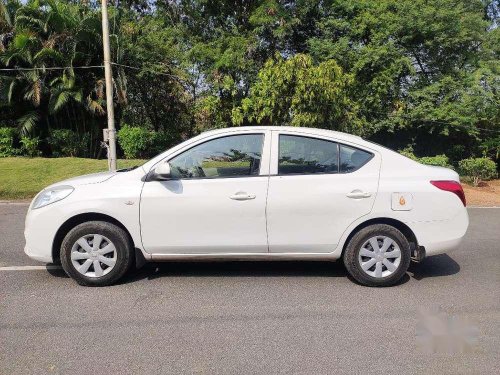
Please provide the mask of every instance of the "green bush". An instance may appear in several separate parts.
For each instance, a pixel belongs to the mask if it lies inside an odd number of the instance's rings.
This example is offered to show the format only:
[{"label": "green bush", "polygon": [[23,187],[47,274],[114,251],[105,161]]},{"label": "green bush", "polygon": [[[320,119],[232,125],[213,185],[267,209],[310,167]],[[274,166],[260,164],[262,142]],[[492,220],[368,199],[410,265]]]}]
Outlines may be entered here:
[{"label": "green bush", "polygon": [[26,156],[31,157],[41,156],[41,152],[38,148],[40,141],[41,140],[37,137],[32,138],[26,137],[22,137],[21,140],[21,153]]},{"label": "green bush", "polygon": [[448,157],[444,154],[433,156],[428,156],[419,158],[414,154],[413,147],[410,145],[401,150],[398,151],[400,154],[420,163],[428,165],[445,167],[447,168],[454,169],[450,162]]},{"label": "green bush", "polygon": [[0,157],[7,157],[17,155],[18,151],[14,146],[15,128],[1,127],[0,130]]},{"label": "green bush", "polygon": [[474,186],[478,186],[480,182],[494,178],[497,176],[496,166],[495,162],[488,158],[469,158],[459,161],[459,167],[460,173],[467,177],[471,178]]},{"label": "green bush", "polygon": [[85,132],[82,136],[72,130],[66,129],[57,129],[51,131],[48,140],[48,142],[51,147],[53,156],[58,157],[77,157],[79,156],[84,157],[88,155],[89,134]]},{"label": "green bush", "polygon": [[419,161],[418,157],[414,155],[413,147],[410,145],[401,150],[398,150],[398,154],[399,153],[402,155],[415,161]]},{"label": "green bush", "polygon": [[176,143],[176,141],[172,136],[171,134],[164,132],[154,132],[153,134],[151,152],[150,157],[154,156],[165,151]]},{"label": "green bush", "polygon": [[123,151],[125,156],[127,159],[147,157],[151,151],[151,147],[154,139],[154,132],[142,127],[136,127],[125,125],[118,131],[118,142]]},{"label": "green bush", "polygon": [[439,166],[453,169],[453,166],[450,164],[449,159],[446,155],[442,154],[442,155],[431,156],[419,158],[419,162],[423,164],[435,166]]}]

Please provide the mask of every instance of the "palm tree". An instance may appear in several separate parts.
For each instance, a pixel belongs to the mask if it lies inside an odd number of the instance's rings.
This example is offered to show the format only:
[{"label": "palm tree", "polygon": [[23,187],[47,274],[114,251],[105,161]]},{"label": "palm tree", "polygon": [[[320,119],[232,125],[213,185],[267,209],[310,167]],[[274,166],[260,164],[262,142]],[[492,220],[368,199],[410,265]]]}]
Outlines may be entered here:
[{"label": "palm tree", "polygon": [[78,123],[85,122],[90,115],[102,115],[105,111],[103,105],[101,70],[84,69],[75,74],[75,66],[101,65],[100,26],[99,14],[95,10],[57,0],[34,0],[16,10],[13,19],[5,7],[0,9],[6,21],[10,22],[13,35],[9,43],[3,43],[0,52],[0,61],[6,67],[20,69],[0,76],[0,85],[9,103],[27,107],[22,116],[18,120],[20,131],[25,134],[33,132],[34,128],[41,125],[47,130],[51,127],[51,122],[58,122],[60,111],[66,111],[64,116],[65,122],[69,122],[72,128],[78,129]]}]

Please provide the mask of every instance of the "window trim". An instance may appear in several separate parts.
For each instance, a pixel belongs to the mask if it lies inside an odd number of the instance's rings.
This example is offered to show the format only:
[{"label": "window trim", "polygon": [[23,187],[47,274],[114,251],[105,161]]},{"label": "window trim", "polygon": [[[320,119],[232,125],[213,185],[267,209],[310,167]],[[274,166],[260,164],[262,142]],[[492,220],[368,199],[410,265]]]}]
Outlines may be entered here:
[{"label": "window trim", "polygon": [[[313,136],[301,134],[278,133],[278,139],[277,152],[276,156],[277,160],[276,168],[277,173],[269,176],[278,176],[282,177],[287,176],[301,176],[308,175],[306,176],[319,175],[343,175],[352,173],[358,171],[370,161],[374,158],[375,154],[372,152],[365,149],[354,146],[337,141],[332,139],[320,138]],[[307,173],[296,173],[280,174],[279,171],[280,142],[282,136],[287,136],[304,138],[308,138],[316,140],[328,142],[336,144],[338,153],[337,158],[337,172],[329,172]],[[347,172],[340,172],[340,146],[344,146],[365,152],[371,156],[362,164],[355,169],[351,171]]]},{"label": "window trim", "polygon": [[173,177],[168,181],[194,180],[204,180],[227,179],[241,178],[260,177],[266,177],[269,175],[262,175],[260,174],[262,167],[262,162],[264,155],[265,150],[266,132],[260,132],[256,131],[258,132],[254,132],[231,134],[226,134],[219,137],[214,137],[195,144],[188,148],[176,154],[162,160],[169,162],[175,158],[182,155],[187,152],[194,148],[206,143],[224,138],[241,136],[252,135],[259,135],[262,137],[261,152],[261,161],[259,165],[259,169],[256,174],[252,175],[234,176],[195,177],[185,177],[179,178]]}]

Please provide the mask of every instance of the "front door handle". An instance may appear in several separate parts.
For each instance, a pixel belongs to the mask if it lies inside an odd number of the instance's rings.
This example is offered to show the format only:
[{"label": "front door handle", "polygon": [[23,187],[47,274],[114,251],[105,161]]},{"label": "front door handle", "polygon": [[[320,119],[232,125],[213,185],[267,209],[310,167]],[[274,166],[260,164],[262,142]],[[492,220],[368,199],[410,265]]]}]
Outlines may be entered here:
[{"label": "front door handle", "polygon": [[345,195],[350,198],[357,199],[367,198],[371,196],[372,194],[369,192],[364,192],[360,190],[355,190]]},{"label": "front door handle", "polygon": [[242,201],[247,200],[251,200],[256,198],[256,195],[252,195],[245,192],[237,192],[229,197],[230,199],[235,200]]}]

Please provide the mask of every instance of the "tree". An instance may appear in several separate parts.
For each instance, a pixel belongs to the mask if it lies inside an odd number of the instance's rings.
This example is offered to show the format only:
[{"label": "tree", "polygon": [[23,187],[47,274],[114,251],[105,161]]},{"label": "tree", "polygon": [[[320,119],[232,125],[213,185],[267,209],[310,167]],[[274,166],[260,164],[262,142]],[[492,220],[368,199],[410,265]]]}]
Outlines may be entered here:
[{"label": "tree", "polygon": [[[114,64],[115,111],[117,124],[126,123],[163,133],[167,139],[176,142],[209,128],[260,123],[302,125],[331,128],[354,132],[396,149],[412,145],[418,156],[447,153],[453,163],[464,158],[486,155],[498,161],[500,125],[499,113],[500,29],[498,25],[498,2],[489,0],[285,0],[225,1],[205,0],[158,1],[154,0],[123,0],[110,2],[112,56]],[[95,144],[101,137],[100,129],[105,126],[102,69],[75,69],[76,65],[102,65],[99,7],[95,1],[59,0],[7,0],[0,8],[0,62],[3,68],[37,68],[28,71],[0,72],[0,121],[9,125],[19,121],[22,129],[42,135],[50,128],[69,127],[80,133],[90,131]],[[69,66],[64,70],[50,70],[58,66]]]},{"label": "tree", "polygon": [[189,134],[191,130],[189,126],[190,106],[191,99],[188,93],[191,87],[191,76],[188,72],[183,53],[184,44],[180,42],[183,31],[182,27],[165,18],[153,15],[147,15],[137,20],[133,12],[123,12],[119,31],[121,36],[119,48],[122,52],[119,63],[135,67],[127,76],[127,89],[128,105],[124,106],[123,116],[124,122],[131,124],[140,124],[156,131],[162,131],[170,134],[174,142]]},{"label": "tree", "polygon": [[273,59],[268,61],[258,75],[258,79],[251,89],[249,97],[242,100],[242,105],[233,110],[233,120],[235,124],[251,123],[275,125],[284,125],[318,127],[342,130],[359,131],[360,122],[356,115],[355,105],[350,99],[348,95],[352,81],[352,77],[344,73],[342,69],[333,59],[314,66],[311,56],[298,54],[292,58],[284,59],[278,55]]},{"label": "tree", "polygon": [[[395,148],[402,148],[413,143],[417,152],[423,154],[455,153],[458,158],[467,157],[463,153],[480,153],[480,147],[499,131],[498,61],[500,40],[498,28],[491,26],[495,23],[493,2],[439,0],[430,2],[423,0],[339,1],[332,0],[325,3],[323,17],[316,22],[318,32],[309,38],[310,53],[316,61],[336,60],[346,72],[353,74],[353,100],[358,104],[359,114],[367,123],[368,134],[377,141]],[[450,143],[457,145],[456,150],[450,150]],[[487,149],[493,149],[490,141]]]},{"label": "tree", "polygon": [[25,113],[17,120],[22,133],[32,133],[36,125],[43,125],[45,129],[39,129],[42,133],[58,122],[57,115],[61,110],[72,111],[67,120],[73,123],[81,120],[76,112],[85,109],[93,113],[101,114],[104,112],[99,95],[93,95],[99,91],[100,79],[96,72],[89,72],[84,76],[75,74],[73,66],[99,65],[100,26],[97,14],[87,9],[53,0],[32,1],[16,10],[13,26],[13,39],[3,46],[3,51],[0,55],[0,60],[6,67],[18,69],[1,76],[1,84],[8,102],[13,106],[25,107]]}]

